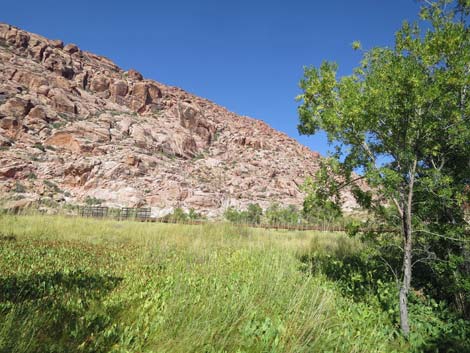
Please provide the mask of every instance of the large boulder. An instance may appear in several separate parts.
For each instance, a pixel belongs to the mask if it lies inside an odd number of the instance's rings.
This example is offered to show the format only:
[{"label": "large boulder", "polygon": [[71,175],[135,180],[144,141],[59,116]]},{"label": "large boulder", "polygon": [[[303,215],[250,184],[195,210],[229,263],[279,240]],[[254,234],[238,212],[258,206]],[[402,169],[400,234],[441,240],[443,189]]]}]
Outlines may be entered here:
[{"label": "large boulder", "polygon": [[2,117],[0,120],[0,128],[6,130],[16,130],[19,128],[20,124],[18,118],[14,117]]},{"label": "large boulder", "polygon": [[48,70],[68,79],[73,79],[75,73],[73,69],[67,62],[63,57],[58,54],[53,52],[44,62],[43,64]]},{"label": "large boulder", "polygon": [[125,105],[127,102],[125,98],[128,92],[128,86],[126,82],[122,80],[118,80],[113,82],[110,86],[110,89],[111,99],[116,103]]},{"label": "large boulder", "polygon": [[0,23],[0,39],[6,40],[6,36],[10,29],[10,25],[4,23]]},{"label": "large boulder", "polygon": [[211,124],[206,119],[199,108],[191,104],[183,102],[178,102],[178,112],[180,124],[182,127],[186,128],[200,137],[204,145],[206,146],[210,144],[217,129]]},{"label": "large boulder", "polygon": [[62,90],[56,89],[52,89],[49,93],[52,102],[52,106],[57,112],[62,113],[76,114],[77,113],[77,109],[75,105],[67,96]]},{"label": "large boulder", "polygon": [[128,91],[128,86],[126,82],[122,80],[116,80],[111,86],[111,92],[112,96],[118,96],[123,97],[127,95]]},{"label": "large boulder", "polygon": [[57,40],[50,40],[48,41],[50,46],[53,48],[62,49],[64,46],[64,44],[62,40],[61,40],[55,39]]},{"label": "large boulder", "polygon": [[89,77],[89,73],[86,71],[82,72],[80,72],[75,75],[74,80],[75,84],[80,88],[82,89],[86,89],[88,85]]},{"label": "large boulder", "polygon": [[148,94],[148,88],[146,84],[144,83],[138,82],[140,83],[136,83],[133,87],[132,94],[131,107],[134,111],[141,112],[150,101],[150,98]]},{"label": "large boulder", "polygon": [[30,37],[26,32],[17,29],[13,27],[10,27],[6,33],[4,38],[8,44],[9,44],[18,48],[23,49],[27,48]]},{"label": "large boulder", "polygon": [[220,206],[220,199],[215,195],[205,194],[203,195],[194,195],[185,200],[188,205],[189,205],[198,209],[201,208],[216,208]]},{"label": "large boulder", "polygon": [[35,107],[31,109],[31,110],[25,118],[24,117],[23,124],[28,128],[34,128],[39,129],[46,126],[46,125],[49,121],[45,108],[41,106],[35,106]]},{"label": "large boulder", "polygon": [[65,175],[64,183],[73,186],[83,186],[87,182],[91,172],[97,164],[96,163],[82,162],[78,163],[72,162],[74,163],[69,163],[65,166],[64,171],[64,177]]},{"label": "large boulder", "polygon": [[155,84],[146,82],[138,82],[134,84],[132,91],[131,108],[135,111],[140,113],[144,112],[147,105],[154,104],[158,104],[159,99],[162,95],[161,91]]},{"label": "large boulder", "polygon": [[14,97],[9,99],[6,103],[0,106],[0,114],[3,114],[5,116],[11,116],[21,118],[28,114],[31,109],[33,108],[33,104],[29,100],[25,100],[21,98]]},{"label": "large boulder", "polygon": [[7,131],[6,131],[1,128],[0,129],[0,147],[7,147],[11,146],[13,142],[10,138],[5,135],[7,135]]},{"label": "large boulder", "polygon": [[20,174],[28,168],[27,164],[23,162],[14,162],[3,159],[4,160],[0,160],[0,180],[3,179],[14,178]]},{"label": "large boulder", "polygon": [[137,71],[133,69],[131,69],[127,71],[127,75],[130,80],[139,81],[143,80],[143,78],[142,74]]},{"label": "large boulder", "polygon": [[43,144],[53,146],[57,148],[62,148],[75,153],[81,153],[81,145],[75,137],[71,133],[65,132],[57,132],[52,136],[45,141]]},{"label": "large boulder", "polygon": [[44,52],[47,47],[46,43],[38,42],[33,46],[30,46],[29,49],[29,53],[34,60],[37,61],[42,61]]},{"label": "large boulder", "polygon": [[71,54],[75,53],[79,51],[79,47],[78,49],[77,45],[70,43],[71,44],[67,44],[64,48],[64,51],[70,54]]},{"label": "large boulder", "polygon": [[135,144],[135,146],[142,148],[149,148],[152,144],[153,140],[152,136],[149,131],[142,126],[137,124],[136,124],[129,126],[129,133],[133,140]]},{"label": "large boulder", "polygon": [[103,92],[107,90],[108,90],[110,83],[109,79],[107,77],[99,75],[100,76],[93,77],[90,84],[90,90],[93,92]]},{"label": "large boulder", "polygon": [[178,105],[178,109],[180,124],[184,127],[189,129],[194,128],[197,126],[197,118],[200,113],[200,111],[195,107],[191,105],[186,103],[180,102]]}]

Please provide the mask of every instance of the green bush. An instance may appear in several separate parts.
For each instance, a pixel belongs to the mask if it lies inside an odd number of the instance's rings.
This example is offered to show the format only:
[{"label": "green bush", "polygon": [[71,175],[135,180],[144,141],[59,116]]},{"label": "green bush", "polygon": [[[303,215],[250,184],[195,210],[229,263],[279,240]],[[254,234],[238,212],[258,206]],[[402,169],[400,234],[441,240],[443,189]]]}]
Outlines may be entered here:
[{"label": "green bush", "polygon": [[241,213],[241,211],[236,210],[233,206],[229,207],[225,210],[224,215],[225,219],[233,223],[243,223],[242,220],[242,218],[244,218]]},{"label": "green bush", "polygon": [[261,223],[261,219],[263,214],[263,211],[259,204],[249,204],[247,210],[243,211],[239,211],[233,207],[230,207],[225,211],[224,216],[227,220],[233,223],[242,224],[257,224]]},{"label": "green bush", "polygon": [[197,212],[194,208],[190,208],[188,214],[188,219],[191,220],[203,220],[207,218],[202,215],[202,214]]},{"label": "green bush", "polygon": [[[395,276],[391,269],[400,267],[400,261],[401,253],[397,247],[388,247],[384,249],[367,246],[355,249],[339,246],[326,251],[324,247],[319,247],[312,243],[312,250],[309,254],[300,257],[310,272],[316,275],[324,275],[335,283],[344,295],[351,298],[357,303],[366,303],[387,316],[390,323],[398,332],[399,326],[398,288]],[[411,351],[416,352],[431,352],[452,351],[467,352],[470,345],[470,324],[462,318],[445,302],[439,302],[415,288],[412,293],[410,300],[410,316],[412,328],[412,333],[410,337]],[[415,284],[420,280],[415,278]]]},{"label": "green bush", "polygon": [[103,201],[104,200],[99,199],[95,197],[86,196],[88,197],[85,198],[85,204],[90,206],[97,205],[101,205]]},{"label": "green bush", "polygon": [[182,208],[176,208],[170,216],[169,218],[173,221],[180,222],[186,221],[188,218],[188,216]]},{"label": "green bush", "polygon": [[44,180],[44,184],[50,189],[54,192],[57,193],[63,193],[63,191],[54,183],[48,180]]},{"label": "green bush", "polygon": [[292,205],[283,208],[277,203],[273,203],[266,211],[266,215],[267,222],[271,225],[295,225],[299,224],[301,220],[301,216],[298,211],[296,207]]},{"label": "green bush", "polygon": [[173,222],[179,222],[183,223],[189,221],[191,221],[204,220],[205,218],[202,214],[198,213],[195,209],[191,208],[190,208],[188,212],[184,211],[185,210],[179,207],[173,210],[173,212],[163,217],[163,220],[167,220]]},{"label": "green bush", "polygon": [[248,205],[247,214],[247,219],[248,223],[253,224],[258,224],[261,222],[261,218],[263,214],[263,211],[259,204],[252,204],[252,203]]},{"label": "green bush", "polygon": [[42,151],[43,152],[45,152],[45,147],[40,143],[36,143],[35,142],[34,147]]}]

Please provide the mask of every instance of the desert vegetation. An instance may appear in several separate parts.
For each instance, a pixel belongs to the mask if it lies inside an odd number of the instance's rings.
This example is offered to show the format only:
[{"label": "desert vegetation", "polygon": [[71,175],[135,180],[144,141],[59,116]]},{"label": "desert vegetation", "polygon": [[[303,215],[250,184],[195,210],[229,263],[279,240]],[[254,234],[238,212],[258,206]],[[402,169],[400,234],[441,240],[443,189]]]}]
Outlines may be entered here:
[{"label": "desert vegetation", "polygon": [[270,231],[218,224],[194,226],[124,222],[52,216],[21,216],[3,215],[0,219],[1,238],[0,259],[0,351],[5,352],[259,352],[386,352],[434,350],[443,342],[452,342],[454,348],[468,347],[468,327],[456,319],[437,302],[432,307],[418,292],[411,303],[414,340],[407,342],[400,336],[397,324],[397,309],[391,297],[390,280],[376,260],[367,260],[365,244],[343,234],[304,232]]},{"label": "desert vegetation", "polygon": [[352,227],[357,227],[361,225],[364,213],[359,210],[357,210],[346,215],[338,211],[332,212],[326,209],[321,209],[312,204],[315,194],[308,195],[302,208],[298,208],[293,205],[284,206],[278,203],[272,203],[264,211],[258,203],[250,203],[245,210],[241,210],[234,207],[228,207],[223,214],[224,219],[234,224],[242,224],[242,225],[268,228],[303,229],[315,229],[328,231],[333,230],[346,230]]}]

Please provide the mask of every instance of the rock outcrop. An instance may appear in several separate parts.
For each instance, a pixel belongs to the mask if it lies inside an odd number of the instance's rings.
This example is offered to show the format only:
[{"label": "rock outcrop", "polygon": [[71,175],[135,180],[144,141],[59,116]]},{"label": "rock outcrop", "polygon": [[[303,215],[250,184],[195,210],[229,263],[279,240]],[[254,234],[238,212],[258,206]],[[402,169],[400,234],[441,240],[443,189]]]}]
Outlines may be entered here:
[{"label": "rock outcrop", "polygon": [[124,71],[108,59],[82,50],[76,44],[65,44],[59,40],[50,40],[6,24],[0,24],[0,195],[2,199],[13,199],[24,193],[31,199],[49,198],[58,193],[65,196],[54,199],[61,202],[82,203],[88,197],[99,199],[107,206],[147,206],[165,210],[172,207],[194,208],[210,216],[220,215],[228,206],[243,208],[248,204],[256,202],[265,207],[274,202],[301,206],[304,196],[298,187],[306,176],[315,174],[320,156],[284,134],[273,129],[261,121],[237,115],[214,103],[179,89],[146,79],[134,69]]}]

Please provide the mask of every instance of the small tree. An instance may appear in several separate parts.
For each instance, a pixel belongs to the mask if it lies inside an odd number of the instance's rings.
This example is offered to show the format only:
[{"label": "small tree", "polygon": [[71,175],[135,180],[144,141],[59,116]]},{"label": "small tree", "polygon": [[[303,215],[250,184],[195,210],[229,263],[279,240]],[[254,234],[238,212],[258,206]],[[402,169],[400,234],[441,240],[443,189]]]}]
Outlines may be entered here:
[{"label": "small tree", "polygon": [[292,205],[288,205],[287,207],[283,208],[277,203],[272,203],[267,209],[265,215],[267,220],[270,225],[297,225],[300,220],[300,216],[298,211],[296,207]]},{"label": "small tree", "polygon": [[189,220],[195,221],[196,220],[201,220],[205,218],[202,214],[197,212],[194,208],[190,208],[188,213],[187,215]]},{"label": "small tree", "polygon": [[224,215],[225,219],[233,223],[240,223],[240,212],[238,212],[232,205],[225,210]]},{"label": "small tree", "polygon": [[170,215],[170,219],[174,222],[183,222],[187,221],[188,217],[188,216],[184,210],[182,208],[178,207],[174,209],[174,210]]},{"label": "small tree", "polygon": [[249,204],[247,210],[243,211],[239,211],[233,207],[228,207],[224,213],[224,217],[229,221],[235,223],[243,223],[258,224],[261,222],[261,218],[263,214],[263,211],[259,204]]},{"label": "small tree", "polygon": [[261,218],[263,214],[263,211],[259,204],[255,203],[257,204],[250,204],[248,205],[247,214],[247,222],[253,224],[258,224],[261,222]]},{"label": "small tree", "polygon": [[[358,188],[354,190],[359,201],[387,221],[389,225],[399,227],[402,240],[403,258],[399,293],[400,323],[403,334],[407,337],[410,331],[408,315],[408,296],[411,285],[413,263],[421,259],[413,259],[413,248],[418,236],[425,238],[430,222],[437,213],[435,209],[420,213],[420,203],[430,199],[447,202],[445,210],[454,209],[448,205],[453,195],[457,198],[465,181],[452,178],[452,173],[446,169],[449,163],[469,163],[458,158],[456,151],[465,150],[463,136],[469,137],[470,55],[470,33],[468,25],[469,1],[440,0],[433,2],[428,0],[422,10],[422,18],[430,21],[433,28],[423,33],[418,26],[405,23],[396,35],[395,48],[375,48],[365,53],[361,64],[351,76],[336,80],[337,65],[326,62],[318,68],[306,68],[300,86],[303,92],[298,98],[301,102],[299,109],[300,122],[298,129],[301,134],[312,134],[320,130],[326,131],[329,141],[337,146],[330,165],[321,169],[322,173],[334,170],[341,177],[342,185],[352,183],[356,177],[353,171],[359,171],[361,175],[379,196],[374,197]],[[341,186],[323,179],[323,184],[316,191],[324,200],[337,201],[338,190]],[[391,215],[384,209],[391,206],[395,213]],[[354,42],[354,48],[359,49],[361,44]]]}]

